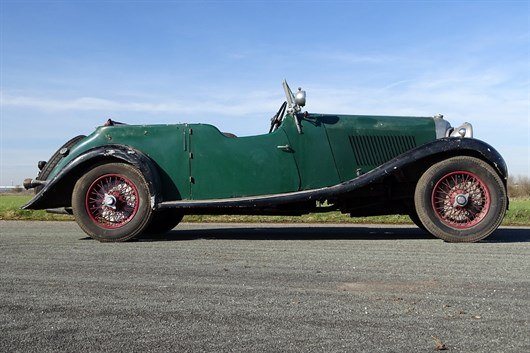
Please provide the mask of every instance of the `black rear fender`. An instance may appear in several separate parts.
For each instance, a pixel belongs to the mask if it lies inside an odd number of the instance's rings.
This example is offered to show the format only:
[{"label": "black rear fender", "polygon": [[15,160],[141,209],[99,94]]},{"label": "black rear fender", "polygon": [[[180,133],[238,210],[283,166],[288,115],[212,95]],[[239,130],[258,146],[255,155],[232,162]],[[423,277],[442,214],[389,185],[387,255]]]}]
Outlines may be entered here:
[{"label": "black rear fender", "polygon": [[35,195],[22,209],[42,209],[62,207],[69,207],[71,204],[71,197],[73,189],[77,180],[89,170],[98,165],[113,162],[122,162],[130,164],[137,168],[143,175],[146,180],[151,195],[151,206],[154,210],[161,198],[160,185],[160,178],[158,170],[154,162],[147,156],[143,153],[130,147],[121,145],[108,145],[94,148],[87,151],[74,159],[68,164]]}]

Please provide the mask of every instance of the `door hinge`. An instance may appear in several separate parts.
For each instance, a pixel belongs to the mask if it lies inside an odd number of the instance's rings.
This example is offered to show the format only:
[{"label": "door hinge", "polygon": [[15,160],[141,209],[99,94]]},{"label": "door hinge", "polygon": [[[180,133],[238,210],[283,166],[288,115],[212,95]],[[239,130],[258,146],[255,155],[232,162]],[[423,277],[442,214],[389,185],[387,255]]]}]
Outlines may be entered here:
[{"label": "door hinge", "polygon": [[193,159],[193,154],[191,151],[189,154],[189,159]]},{"label": "door hinge", "polygon": [[189,134],[192,135],[193,133],[193,129],[190,128],[189,130]]},{"label": "door hinge", "polygon": [[190,176],[189,179],[190,183],[193,183],[191,184],[195,183],[195,181],[194,177]]}]

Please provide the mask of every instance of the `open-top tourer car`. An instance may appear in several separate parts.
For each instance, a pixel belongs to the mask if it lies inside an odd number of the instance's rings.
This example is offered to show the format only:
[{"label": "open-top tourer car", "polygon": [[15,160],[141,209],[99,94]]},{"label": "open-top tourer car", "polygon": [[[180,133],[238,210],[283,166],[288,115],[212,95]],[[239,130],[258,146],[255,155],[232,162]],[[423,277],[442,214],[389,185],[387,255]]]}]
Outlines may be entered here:
[{"label": "open-top tourer car", "polygon": [[90,236],[101,241],[124,241],[140,235],[166,232],[176,226],[185,214],[224,214],[295,215],[336,210],[355,216],[406,214],[420,227],[441,239],[454,242],[471,242],[480,240],[491,234],[500,224],[508,206],[506,187],[507,168],[503,159],[493,147],[473,137],[472,127],[468,122],[454,129],[441,115],[430,117],[409,117],[318,114],[300,111],[306,100],[306,93],[300,89],[294,94],[284,80],[286,100],[271,120],[269,133],[255,136],[241,137],[219,131],[216,127],[204,124],[144,125],[126,125],[109,120],[88,136],[78,136],[70,140],[54,154],[48,162],[39,161],[40,172],[35,179],[26,179],[23,186],[36,189],[36,195],[23,209],[43,209],[72,213],[81,228]]}]

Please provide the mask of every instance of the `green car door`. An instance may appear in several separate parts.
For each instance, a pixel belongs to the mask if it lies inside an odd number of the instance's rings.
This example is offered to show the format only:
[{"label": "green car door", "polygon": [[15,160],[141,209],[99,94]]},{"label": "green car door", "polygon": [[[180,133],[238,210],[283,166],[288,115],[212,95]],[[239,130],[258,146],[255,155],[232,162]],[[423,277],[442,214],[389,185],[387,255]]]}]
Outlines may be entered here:
[{"label": "green car door", "polygon": [[210,199],[227,198],[273,194],[297,191],[300,185],[300,180],[293,154],[289,147],[289,141],[282,127],[273,133],[246,137],[228,137],[223,134],[214,126],[203,124],[190,124],[187,143],[190,153],[190,189],[191,199]]},{"label": "green car door", "polygon": [[292,115],[287,115],[284,120],[282,126],[288,136],[297,165],[301,180],[301,189],[306,190],[330,186],[340,183],[339,177],[326,131],[326,124],[336,121],[331,117],[320,115],[313,115],[305,117],[300,120],[302,134],[298,132]]}]

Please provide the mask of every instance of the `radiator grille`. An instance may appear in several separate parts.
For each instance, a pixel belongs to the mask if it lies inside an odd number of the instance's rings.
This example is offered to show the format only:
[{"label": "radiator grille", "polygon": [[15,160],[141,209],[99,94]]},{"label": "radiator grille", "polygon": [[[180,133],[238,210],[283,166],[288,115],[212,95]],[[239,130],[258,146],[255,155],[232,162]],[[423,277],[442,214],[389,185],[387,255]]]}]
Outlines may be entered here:
[{"label": "radiator grille", "polygon": [[374,136],[350,135],[349,137],[350,143],[358,166],[378,166],[407,151],[417,146],[416,145],[414,136],[406,135],[386,135]]}]

